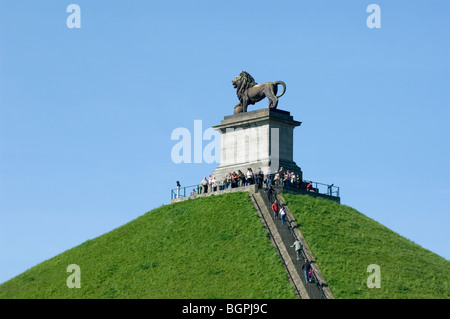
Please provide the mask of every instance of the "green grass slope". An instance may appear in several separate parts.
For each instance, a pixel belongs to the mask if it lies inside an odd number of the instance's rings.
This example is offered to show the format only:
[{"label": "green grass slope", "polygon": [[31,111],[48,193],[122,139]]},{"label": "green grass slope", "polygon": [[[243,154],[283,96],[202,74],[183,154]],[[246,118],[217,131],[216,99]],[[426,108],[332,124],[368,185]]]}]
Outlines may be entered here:
[{"label": "green grass slope", "polygon": [[[302,195],[283,194],[290,210],[293,214],[313,254],[317,263],[335,298],[346,298],[350,299],[359,298],[393,298],[397,299],[410,298],[424,299],[439,298],[450,298],[449,282],[450,278],[450,261],[443,258],[423,248],[364,215],[354,209],[328,200]],[[367,267],[372,264],[380,266],[380,288],[368,288],[367,281],[368,277],[374,274],[373,270],[367,272]]]},{"label": "green grass slope", "polygon": [[[275,249],[268,238],[267,233],[258,217],[247,193],[234,193],[197,199],[160,207],[112,231],[69,250],[32,268],[20,275],[0,285],[0,298],[169,298],[173,299],[198,298],[295,298],[292,285],[288,281],[285,271]],[[70,274],[66,270],[69,264],[77,264],[81,270],[81,288],[67,288],[66,281]]]}]

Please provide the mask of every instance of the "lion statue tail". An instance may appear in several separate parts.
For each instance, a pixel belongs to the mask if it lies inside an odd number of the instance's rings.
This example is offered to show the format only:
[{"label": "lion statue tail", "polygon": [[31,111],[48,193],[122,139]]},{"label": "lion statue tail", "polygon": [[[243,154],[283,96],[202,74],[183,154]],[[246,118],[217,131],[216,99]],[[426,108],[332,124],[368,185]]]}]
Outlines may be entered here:
[{"label": "lion statue tail", "polygon": [[274,82],[275,85],[279,85],[279,84],[283,86],[283,90],[281,94],[275,97],[279,98],[284,95],[284,94],[286,91],[286,84],[282,81],[278,81]]}]

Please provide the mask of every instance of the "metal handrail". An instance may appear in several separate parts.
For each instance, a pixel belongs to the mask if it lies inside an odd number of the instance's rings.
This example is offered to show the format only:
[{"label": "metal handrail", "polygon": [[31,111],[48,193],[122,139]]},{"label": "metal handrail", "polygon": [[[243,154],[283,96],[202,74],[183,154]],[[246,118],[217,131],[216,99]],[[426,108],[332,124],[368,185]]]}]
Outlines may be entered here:
[{"label": "metal handrail", "polygon": [[[330,185],[318,182],[304,180],[302,183],[307,183],[311,182],[313,185],[313,191],[319,194],[324,194],[335,197],[340,197],[340,189],[338,186],[334,186],[334,184]],[[190,193],[193,187],[196,191],[196,194],[201,194],[202,185],[198,184],[177,188],[171,189],[171,199],[174,199],[182,197],[191,196]],[[226,185],[221,182],[216,182],[218,191]],[[324,187],[328,188],[326,192],[319,192],[320,188],[324,188]],[[295,186],[288,186],[284,185],[284,187],[291,187],[295,188]],[[242,187],[241,185],[236,187]]]},{"label": "metal handrail", "polygon": [[[196,185],[193,185],[171,189],[171,199],[179,198],[182,197],[191,196],[190,193],[194,188],[197,195],[201,193],[201,187],[203,187],[199,184],[194,184]],[[186,195],[186,190],[188,190],[188,194],[190,195]]]},{"label": "metal handrail", "polygon": [[[340,189],[339,187],[332,184],[330,185],[318,182],[305,180],[300,182],[302,183],[300,184],[307,184],[311,182],[313,186],[313,192],[315,192],[321,194],[325,194],[330,196],[339,197]],[[296,185],[299,185],[296,181],[293,186],[292,184],[289,185],[284,185],[282,186],[296,188]],[[325,192],[319,192],[320,188],[325,188],[326,186],[327,191]],[[319,185],[323,186],[325,187],[319,187]]]}]

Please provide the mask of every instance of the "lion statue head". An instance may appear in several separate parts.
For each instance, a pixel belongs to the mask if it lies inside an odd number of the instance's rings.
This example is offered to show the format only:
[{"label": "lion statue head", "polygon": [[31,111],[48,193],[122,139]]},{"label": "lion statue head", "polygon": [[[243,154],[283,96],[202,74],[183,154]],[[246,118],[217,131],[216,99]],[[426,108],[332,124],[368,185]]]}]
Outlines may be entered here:
[{"label": "lion statue head", "polygon": [[247,89],[257,85],[257,84],[254,79],[250,74],[245,71],[242,71],[232,82],[233,87],[236,89],[236,93],[239,100],[241,100]]}]

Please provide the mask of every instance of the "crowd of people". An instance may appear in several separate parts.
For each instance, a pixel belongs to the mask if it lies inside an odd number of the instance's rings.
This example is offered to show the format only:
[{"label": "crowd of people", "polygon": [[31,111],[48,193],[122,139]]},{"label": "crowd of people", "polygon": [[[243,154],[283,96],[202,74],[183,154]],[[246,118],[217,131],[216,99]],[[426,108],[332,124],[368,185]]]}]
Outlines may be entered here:
[{"label": "crowd of people", "polygon": [[[268,167],[265,173],[260,167],[255,173],[252,168],[248,168],[245,173],[240,170],[237,172],[229,172],[222,180],[218,181],[214,176],[204,177],[197,189],[192,189],[190,195],[202,194],[219,190],[224,190],[239,187],[253,185],[258,185],[259,188],[265,187],[269,187],[270,185],[285,186],[297,188],[300,188],[304,182],[301,180],[301,175],[289,170],[284,170],[282,167],[274,173],[271,172],[270,167]],[[311,181],[305,188],[309,191],[313,190]]]}]

